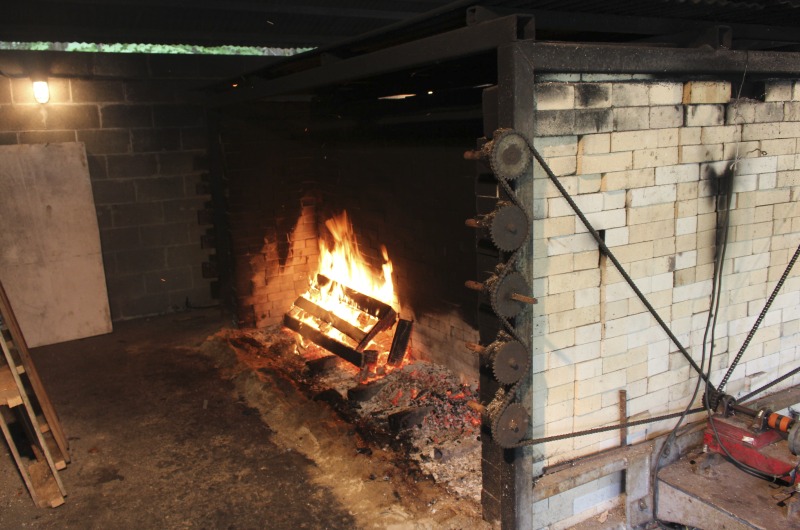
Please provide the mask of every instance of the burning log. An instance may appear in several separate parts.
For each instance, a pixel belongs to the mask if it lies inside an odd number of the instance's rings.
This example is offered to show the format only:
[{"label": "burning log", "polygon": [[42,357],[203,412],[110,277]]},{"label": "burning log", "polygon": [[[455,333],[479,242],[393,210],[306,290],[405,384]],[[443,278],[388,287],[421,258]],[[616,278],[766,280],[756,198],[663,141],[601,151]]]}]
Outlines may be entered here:
[{"label": "burning log", "polygon": [[399,366],[402,362],[407,350],[413,324],[413,321],[407,320],[401,318],[398,322],[395,331],[387,362],[390,366]]},{"label": "burning log", "polygon": [[[319,273],[317,277],[317,284],[320,288],[328,286],[338,288],[355,308],[377,321],[371,328],[364,330],[329,311],[304,296],[298,297],[289,311],[284,316],[284,325],[300,334],[307,339],[359,367],[377,362],[377,351],[364,351],[372,339],[380,332],[392,326],[396,320],[397,314],[391,306],[333,281]],[[320,329],[298,318],[300,310],[331,326],[357,343],[355,349],[327,335]]]}]

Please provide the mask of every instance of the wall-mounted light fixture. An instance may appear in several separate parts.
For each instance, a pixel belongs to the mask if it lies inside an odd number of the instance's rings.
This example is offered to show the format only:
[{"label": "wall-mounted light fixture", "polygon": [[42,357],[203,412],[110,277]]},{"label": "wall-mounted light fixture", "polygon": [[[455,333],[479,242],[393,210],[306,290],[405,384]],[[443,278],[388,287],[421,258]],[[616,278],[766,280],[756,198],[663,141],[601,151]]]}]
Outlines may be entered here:
[{"label": "wall-mounted light fixture", "polygon": [[46,76],[40,75],[31,76],[33,95],[36,101],[41,104],[44,104],[48,102],[50,98],[50,94],[49,87]]}]

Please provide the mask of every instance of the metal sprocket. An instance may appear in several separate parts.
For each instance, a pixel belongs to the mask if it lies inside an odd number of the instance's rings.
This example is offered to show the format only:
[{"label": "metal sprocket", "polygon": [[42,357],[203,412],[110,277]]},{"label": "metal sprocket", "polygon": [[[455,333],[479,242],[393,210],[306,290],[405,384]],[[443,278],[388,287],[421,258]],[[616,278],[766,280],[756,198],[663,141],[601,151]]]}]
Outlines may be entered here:
[{"label": "metal sprocket", "polygon": [[490,295],[490,300],[493,311],[502,317],[507,318],[513,318],[525,308],[526,303],[513,299],[512,295],[516,293],[526,295],[531,291],[530,287],[522,274],[518,272],[512,272],[503,277],[493,285]]},{"label": "metal sprocket", "polygon": [[529,219],[523,210],[514,204],[509,202],[499,202],[497,208],[489,215],[489,231],[493,244],[502,251],[510,252],[520,247],[525,241],[529,232]]},{"label": "metal sprocket", "polygon": [[513,180],[521,176],[528,168],[532,159],[532,154],[526,139],[519,133],[511,129],[499,129],[495,131],[490,148],[489,159],[490,167],[497,178],[505,180]]},{"label": "metal sprocket", "polygon": [[504,448],[509,448],[514,446],[519,442],[527,435],[528,427],[530,421],[527,409],[519,403],[512,403],[498,413],[499,415],[492,423],[492,438],[498,445]]},{"label": "metal sprocket", "polygon": [[530,355],[523,344],[518,341],[515,340],[499,344],[495,349],[491,365],[494,377],[502,384],[509,385],[517,383],[526,373],[530,364]]}]

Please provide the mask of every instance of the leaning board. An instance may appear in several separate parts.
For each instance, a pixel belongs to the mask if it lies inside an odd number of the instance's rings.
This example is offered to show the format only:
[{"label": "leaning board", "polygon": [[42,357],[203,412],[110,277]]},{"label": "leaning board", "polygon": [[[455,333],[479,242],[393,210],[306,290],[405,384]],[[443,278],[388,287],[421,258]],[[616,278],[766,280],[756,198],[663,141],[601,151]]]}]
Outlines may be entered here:
[{"label": "leaning board", "polygon": [[106,333],[112,331],[96,214],[84,145],[80,143],[60,143],[56,144],[0,146],[0,276],[29,346],[34,347]]}]

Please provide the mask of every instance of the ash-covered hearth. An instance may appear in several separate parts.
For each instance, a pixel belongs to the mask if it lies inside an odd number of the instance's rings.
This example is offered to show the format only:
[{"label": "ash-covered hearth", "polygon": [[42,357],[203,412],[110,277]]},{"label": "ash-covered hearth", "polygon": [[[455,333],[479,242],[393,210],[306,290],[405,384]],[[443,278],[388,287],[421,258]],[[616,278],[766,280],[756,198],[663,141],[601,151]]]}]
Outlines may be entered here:
[{"label": "ash-covered hearth", "polygon": [[477,389],[463,383],[447,368],[424,361],[406,358],[402,366],[381,375],[372,374],[365,381],[362,369],[288,329],[276,326],[261,330],[231,330],[227,340],[235,349],[240,360],[255,370],[264,369],[281,372],[315,399],[327,402],[359,433],[363,442],[358,451],[368,454],[376,447],[393,449],[400,465],[430,478],[457,496],[479,502],[481,489],[480,450],[480,415],[468,406],[477,399]]}]

